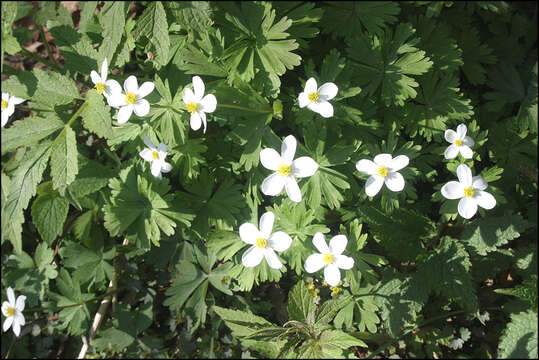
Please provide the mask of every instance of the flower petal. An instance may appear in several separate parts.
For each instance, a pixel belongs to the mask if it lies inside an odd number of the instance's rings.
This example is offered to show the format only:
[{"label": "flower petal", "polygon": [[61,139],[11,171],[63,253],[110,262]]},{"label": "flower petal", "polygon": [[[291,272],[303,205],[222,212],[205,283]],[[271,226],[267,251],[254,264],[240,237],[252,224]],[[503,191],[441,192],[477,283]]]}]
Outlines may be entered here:
[{"label": "flower petal", "polygon": [[144,136],[144,138],[143,140],[145,144],[148,148],[152,150],[156,150],[156,146],[154,144],[148,136]]},{"label": "flower petal", "polygon": [[192,129],[196,131],[197,130],[201,128],[202,122],[201,118],[198,112],[195,112],[191,114],[190,119],[190,125]]},{"label": "flower petal", "polygon": [[7,316],[3,324],[3,330],[4,332],[8,330],[11,326],[14,320],[14,316],[9,316],[8,318]]},{"label": "flower petal", "polygon": [[272,248],[268,247],[267,246],[264,250],[264,256],[269,266],[274,269],[280,269],[283,265],[278,258],[275,252]]},{"label": "flower petal", "polygon": [[163,173],[167,173],[171,171],[172,169],[172,165],[170,163],[163,161],[161,165],[161,172]]},{"label": "flower petal", "polygon": [[253,267],[259,265],[262,260],[263,256],[264,258],[264,253],[263,249],[261,249],[255,246],[252,246],[242,254],[242,264],[246,267]]},{"label": "flower petal", "polygon": [[117,120],[119,124],[122,124],[128,121],[132,114],[134,107],[131,105],[128,105],[120,107],[120,110],[118,111]]},{"label": "flower petal", "polygon": [[409,158],[405,155],[399,155],[397,156],[391,160],[389,167],[390,171],[393,172],[398,171],[402,169],[407,166],[408,166],[409,162]]},{"label": "flower petal", "polygon": [[461,145],[459,148],[460,154],[466,159],[471,159],[473,156],[473,152],[468,145]]},{"label": "flower petal", "polygon": [[151,172],[154,177],[156,177],[160,178],[161,176],[161,162],[157,160],[153,160],[151,164]]},{"label": "flower petal", "polygon": [[481,175],[477,175],[472,178],[472,185],[474,188],[475,189],[481,190],[485,190],[488,186],[487,182],[483,179]]},{"label": "flower petal", "polygon": [[493,195],[485,191],[480,190],[476,190],[473,198],[476,200],[478,206],[479,206],[485,209],[492,209],[496,205],[496,201]]},{"label": "flower petal", "polygon": [[292,241],[292,239],[289,235],[282,231],[278,231],[278,232],[273,233],[269,239],[268,238],[268,243],[274,250],[279,252],[287,250],[291,245]]},{"label": "flower petal", "polygon": [[4,127],[6,125],[9,118],[9,115],[6,111],[2,111],[1,114],[1,127]]},{"label": "flower petal", "polygon": [[368,196],[374,196],[379,192],[382,187],[384,183],[384,179],[378,176],[370,176],[367,180],[365,184],[365,191]]},{"label": "flower petal", "polygon": [[263,183],[261,185],[261,189],[263,194],[267,195],[272,196],[278,195],[282,191],[285,184],[285,178],[277,173],[273,173],[264,179]]},{"label": "flower petal", "polygon": [[138,90],[138,91],[136,94],[137,98],[141,99],[150,94],[155,88],[155,86],[153,82],[149,82],[149,81],[143,83]]},{"label": "flower petal", "polygon": [[4,301],[1,308],[2,314],[7,317],[8,315],[8,311],[7,313],[9,306],[10,308],[10,305],[8,301]]},{"label": "flower petal", "polygon": [[392,160],[392,156],[391,154],[383,153],[375,156],[373,160],[376,165],[382,165],[388,167],[390,167]]},{"label": "flower petal", "polygon": [[313,237],[312,243],[320,253],[325,254],[326,254],[331,252],[327,244],[326,245],[325,237],[322,232],[317,232]]},{"label": "flower petal", "polygon": [[193,92],[190,88],[184,88],[182,92],[182,99],[185,104],[187,104],[191,102],[198,102],[195,100],[195,96]]},{"label": "flower petal", "polygon": [[12,328],[15,335],[18,336],[20,335],[21,326],[20,324],[14,316],[13,319],[14,317]]},{"label": "flower petal", "polygon": [[454,142],[457,138],[457,134],[454,130],[450,129],[449,129],[444,132],[444,137],[446,141],[452,144],[454,143]]},{"label": "flower petal", "polygon": [[396,172],[392,172],[387,174],[387,175],[384,179],[384,181],[389,190],[396,192],[402,191],[405,185],[405,182],[403,177],[400,173]]},{"label": "flower petal", "polygon": [[332,286],[336,286],[339,284],[341,277],[340,271],[338,267],[335,263],[333,263],[327,265],[324,270],[324,276],[325,280],[328,284]]},{"label": "flower petal", "polygon": [[477,211],[477,202],[473,198],[469,198],[463,197],[459,202],[458,207],[458,211],[461,216],[466,219],[469,219],[474,216]]},{"label": "flower petal", "polygon": [[347,270],[352,268],[354,264],[354,259],[351,257],[344,255],[339,255],[336,260],[335,263],[336,264],[338,268],[342,269]]},{"label": "flower petal", "polygon": [[466,125],[465,124],[461,124],[457,126],[457,132],[456,130],[457,138],[463,140],[466,135],[467,129]]},{"label": "flower petal", "polygon": [[460,164],[457,168],[457,175],[460,182],[461,183],[465,186],[471,186],[472,184],[472,173],[470,168],[465,164]]},{"label": "flower petal", "polygon": [[338,88],[334,83],[330,82],[326,83],[324,83],[318,90],[319,95],[325,99],[326,100],[330,100],[334,98],[337,94],[338,90]]},{"label": "flower petal", "polygon": [[283,140],[281,148],[281,156],[283,161],[288,165],[292,163],[296,151],[297,143],[296,139],[293,135],[289,135]]},{"label": "flower petal", "polygon": [[195,98],[197,102],[200,102],[204,95],[205,90],[205,86],[202,80],[199,76],[193,76],[192,80],[192,84],[193,84]]},{"label": "flower petal", "polygon": [[312,77],[306,81],[304,91],[308,96],[309,93],[316,92],[318,89],[316,80]]},{"label": "flower petal", "polygon": [[135,114],[140,117],[145,116],[149,113],[150,107],[150,105],[148,101],[144,99],[140,99],[134,104],[133,105]]},{"label": "flower petal", "polygon": [[117,108],[126,105],[126,98],[124,94],[120,92],[115,92],[117,93],[113,93],[108,97],[107,98],[107,103],[112,107]]},{"label": "flower petal", "polygon": [[197,113],[200,117],[203,125],[203,133],[205,133],[207,128],[207,124],[206,115],[203,111],[197,111]]},{"label": "flower petal", "polygon": [[322,101],[324,102],[319,102],[317,105],[317,111],[321,116],[325,118],[329,118],[333,116],[334,115],[334,111],[333,106],[332,104],[326,101]]},{"label": "flower petal", "polygon": [[303,108],[308,105],[310,101],[308,98],[308,94],[305,92],[301,92],[298,97],[298,100],[300,108]]},{"label": "flower petal", "polygon": [[444,155],[445,159],[452,159],[456,157],[459,153],[459,148],[454,144],[452,144],[448,146],[444,152]]},{"label": "flower petal", "polygon": [[474,145],[475,144],[474,140],[470,137],[469,136],[465,136],[463,140],[463,144],[470,147]]},{"label": "flower petal", "polygon": [[21,326],[25,324],[25,319],[23,314],[21,313],[19,313],[15,315],[15,321],[19,321],[18,322]]},{"label": "flower petal", "polygon": [[275,217],[273,213],[269,211],[268,211],[261,216],[259,222],[259,227],[260,231],[265,239],[267,239],[270,237],[273,227]]},{"label": "flower petal", "polygon": [[372,175],[376,174],[377,169],[378,167],[373,161],[366,159],[361,159],[363,160],[359,160],[356,164],[356,169],[360,172],[365,174]]},{"label": "flower petal", "polygon": [[301,202],[302,197],[300,188],[299,187],[295,179],[291,176],[286,176],[288,177],[284,177],[285,181],[285,189],[287,194],[290,199],[291,200],[298,203]]},{"label": "flower petal", "polygon": [[305,262],[304,267],[306,272],[308,273],[312,273],[320,270],[325,264],[323,260],[324,255],[322,254],[316,253],[309,256],[308,257]]},{"label": "flower petal", "polygon": [[240,237],[242,241],[248,244],[254,245],[256,243],[256,239],[258,238],[262,238],[264,237],[254,224],[250,223],[244,223],[239,227],[239,231]]},{"label": "flower petal", "polygon": [[274,171],[276,171],[278,168],[283,162],[282,158],[281,157],[275,149],[271,148],[264,148],[260,153],[260,160],[263,166],[267,169]]},{"label": "flower petal", "polygon": [[447,183],[441,188],[441,192],[444,197],[448,199],[458,199],[464,197],[464,185],[459,182],[455,181],[451,181]]},{"label": "flower petal", "polygon": [[168,151],[168,147],[167,145],[163,143],[159,143],[158,147],[157,148],[159,152],[164,153],[165,153],[165,156]]},{"label": "flower petal", "polygon": [[147,148],[144,148],[139,154],[145,161],[149,161],[149,162],[153,161],[153,151]]},{"label": "flower petal", "polygon": [[213,94],[209,94],[202,98],[202,99],[200,103],[201,106],[201,110],[207,113],[211,113],[215,111],[217,105],[217,101],[215,96]]},{"label": "flower petal", "polygon": [[122,89],[120,84],[115,80],[114,79],[110,79],[105,82],[106,87],[103,93],[105,97],[109,97],[116,93],[122,94],[121,93]]},{"label": "flower petal", "polygon": [[124,82],[124,89],[126,93],[128,92],[132,92],[135,94],[139,93],[138,92],[138,84],[137,79],[134,75],[130,75]]},{"label": "flower petal", "polygon": [[7,101],[8,103],[9,99],[9,94],[4,92],[2,92],[2,100]]},{"label": "flower petal", "polygon": [[346,248],[348,240],[347,239],[345,235],[337,235],[332,238],[331,239],[329,245],[330,253],[335,256],[341,255],[345,248]]},{"label": "flower petal", "polygon": [[317,170],[319,166],[313,159],[307,156],[303,156],[294,160],[292,163],[292,175],[297,178],[301,178],[308,177],[312,176]]},{"label": "flower petal", "polygon": [[101,78],[95,70],[92,70],[90,74],[91,79],[94,84],[101,83]]},{"label": "flower petal", "polygon": [[108,63],[107,58],[105,58],[102,63],[101,70],[101,80],[102,82],[106,82],[107,77],[108,73]]},{"label": "flower petal", "polygon": [[10,287],[8,287],[6,292],[7,294],[8,300],[11,307],[15,307],[16,301],[13,289]]}]

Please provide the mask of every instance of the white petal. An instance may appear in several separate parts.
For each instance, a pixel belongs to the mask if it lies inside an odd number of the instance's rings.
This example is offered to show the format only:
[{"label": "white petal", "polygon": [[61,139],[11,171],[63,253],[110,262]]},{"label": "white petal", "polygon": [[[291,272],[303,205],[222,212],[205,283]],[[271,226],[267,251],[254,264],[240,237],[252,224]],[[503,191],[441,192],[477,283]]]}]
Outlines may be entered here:
[{"label": "white petal", "polygon": [[466,159],[471,159],[473,156],[473,152],[468,145],[461,145],[459,148],[460,154]]},{"label": "white petal", "polygon": [[455,181],[451,181],[447,183],[441,188],[441,192],[444,197],[448,199],[458,199],[464,197],[464,186],[459,182]]},{"label": "white petal", "polygon": [[10,287],[8,287],[6,292],[7,294],[8,300],[11,307],[15,307],[16,301],[13,289]]},{"label": "white petal", "polygon": [[164,153],[165,153],[165,157],[168,151],[168,147],[167,145],[163,143],[159,143],[158,147],[157,148],[159,152]]},{"label": "white petal", "polygon": [[271,170],[276,171],[278,168],[283,162],[282,158],[281,157],[275,149],[271,148],[264,148],[260,153],[260,160],[263,166],[267,169]]},{"label": "white petal", "polygon": [[161,172],[166,173],[170,172],[172,169],[172,165],[170,163],[163,161],[162,163]]},{"label": "white petal", "polygon": [[264,238],[263,234],[258,230],[254,224],[249,223],[245,223],[240,226],[239,231],[240,237],[243,242],[253,245],[256,243],[256,239],[259,238]]},{"label": "white petal", "polygon": [[242,257],[242,262],[245,267],[253,267],[259,265],[262,260],[263,256],[264,258],[264,253],[263,249],[261,249],[255,246],[251,246],[248,250],[245,251]]},{"label": "white petal", "polygon": [[457,128],[456,135],[457,133],[457,138],[463,140],[466,135],[467,129],[467,128],[465,124],[461,124],[457,126]]},{"label": "white petal", "polygon": [[316,80],[312,77],[308,79],[305,84],[304,92],[308,94],[313,92],[317,92],[318,88],[317,89],[317,84]]},{"label": "white petal", "polygon": [[338,268],[342,269],[347,270],[352,268],[354,264],[354,259],[351,257],[344,255],[339,255],[336,260],[335,263],[336,264]]},{"label": "white petal", "polygon": [[8,330],[11,326],[14,320],[14,316],[9,316],[8,318],[7,316],[3,324],[3,330],[4,332]]},{"label": "white petal", "polygon": [[7,312],[9,307],[11,307],[9,303],[10,302],[4,301],[2,304],[1,310],[4,315],[5,316],[7,317],[8,316],[8,312]]},{"label": "white petal", "polygon": [[194,76],[192,79],[192,83],[193,85],[195,98],[198,103],[201,100],[204,95],[205,90],[205,86],[202,80],[199,76]]},{"label": "white petal", "polygon": [[281,156],[284,162],[288,165],[292,163],[296,151],[297,143],[296,138],[292,135],[288,135],[283,141],[281,148]]},{"label": "white petal", "polygon": [[317,232],[314,236],[312,241],[317,250],[322,254],[326,254],[331,252],[327,244],[326,243],[323,233],[319,232]]},{"label": "white petal", "polygon": [[2,92],[2,100],[7,101],[8,103],[9,99],[9,94],[4,92]]},{"label": "white petal", "polygon": [[154,83],[147,81],[149,82],[144,82],[140,87],[137,92],[136,95],[138,99],[142,99],[153,91],[155,87]]},{"label": "white petal", "polygon": [[126,97],[123,93],[119,92],[115,92],[110,95],[107,99],[107,103],[112,107],[117,108],[126,105]]},{"label": "white petal", "polygon": [[202,123],[201,117],[200,116],[198,112],[195,112],[191,114],[190,119],[190,125],[192,129],[196,131],[197,130],[201,127]]},{"label": "white petal", "polygon": [[390,167],[392,159],[392,155],[390,154],[385,153],[381,154],[376,155],[373,160],[377,165],[382,165],[388,167]]},{"label": "white petal", "polygon": [[111,79],[106,81],[105,86],[106,84],[106,87],[103,93],[105,97],[109,97],[117,93],[121,94],[122,89],[120,84],[115,80]]},{"label": "white petal", "polygon": [[144,99],[140,99],[134,104],[133,105],[135,114],[138,116],[145,116],[149,113],[150,107],[150,105],[148,101]]},{"label": "white petal", "polygon": [[94,84],[101,83],[101,78],[95,70],[92,70],[90,74],[91,79]]},{"label": "white petal", "polygon": [[405,155],[399,155],[397,156],[391,160],[389,167],[390,171],[393,172],[398,171],[407,166],[408,166],[409,162],[409,158]]},{"label": "white petal", "polygon": [[187,104],[191,102],[197,102],[195,98],[195,96],[193,92],[190,88],[184,88],[182,94],[182,99],[185,104]]},{"label": "white petal", "polygon": [[310,101],[308,98],[308,94],[305,92],[301,92],[298,97],[298,100],[300,108],[302,108],[308,105]]},{"label": "white petal", "polygon": [[327,265],[324,270],[324,276],[325,280],[329,285],[333,286],[337,286],[340,281],[341,277],[339,267],[334,263]]},{"label": "white petal", "polygon": [[8,103],[8,107],[2,111],[5,113],[7,113],[7,115],[8,117],[12,115],[14,113],[15,109],[13,102],[10,100],[12,99],[11,97],[9,102]]},{"label": "white petal", "polygon": [[334,83],[330,82],[326,83],[324,83],[318,90],[319,95],[325,99],[326,100],[330,100],[334,98],[337,94],[338,90],[338,88]]},{"label": "white petal", "polygon": [[295,202],[300,202],[302,198],[300,189],[299,188],[296,181],[293,177],[289,176],[285,177],[284,176],[285,182],[285,189],[287,194],[290,199],[291,200]]},{"label": "white petal", "polygon": [[21,331],[20,324],[14,317],[12,328],[15,335],[18,336],[20,335],[20,329]]},{"label": "white petal", "polygon": [[470,147],[474,145],[475,144],[474,140],[470,137],[469,136],[465,136],[463,140],[463,144]]},{"label": "white petal", "polygon": [[268,211],[262,215],[259,221],[259,227],[260,231],[265,239],[267,239],[270,237],[273,227],[275,217],[273,213]]},{"label": "white petal", "polygon": [[278,195],[282,190],[285,185],[285,178],[277,173],[273,173],[264,179],[263,183],[261,185],[261,189],[263,194],[267,195],[272,196]]},{"label": "white petal", "polygon": [[279,252],[287,250],[291,245],[292,241],[292,239],[289,235],[282,231],[278,231],[278,232],[273,233],[269,239],[268,238],[268,243],[275,251],[279,251]]},{"label": "white petal", "polygon": [[367,180],[365,184],[365,191],[368,196],[374,196],[379,192],[382,187],[384,183],[384,179],[378,176],[370,176]]},{"label": "white petal", "polygon": [[372,175],[376,174],[378,167],[373,161],[366,159],[361,159],[363,160],[359,160],[356,164],[356,169],[360,172],[365,174]]},{"label": "white petal", "polygon": [[459,148],[454,144],[452,144],[448,146],[444,152],[444,155],[445,159],[451,159],[455,158],[458,154],[459,152]]},{"label": "white petal", "polygon": [[461,183],[465,186],[471,186],[472,184],[472,173],[470,168],[465,164],[460,164],[457,168],[457,175],[460,182]]},{"label": "white petal", "polygon": [[203,133],[205,133],[207,128],[207,122],[205,113],[201,111],[197,111],[198,116],[199,115],[203,125]]},{"label": "white petal", "polygon": [[264,255],[267,262],[270,267],[274,269],[278,269],[282,267],[283,265],[278,258],[275,252],[272,248],[268,247],[267,246],[264,250]]},{"label": "white petal", "polygon": [[4,127],[6,125],[9,118],[9,116],[7,112],[2,110],[1,115],[1,127]]},{"label": "white petal", "polygon": [[309,256],[308,257],[305,262],[304,267],[306,272],[308,273],[312,273],[320,270],[325,264],[323,260],[324,255],[322,254],[316,253]]},{"label": "white petal", "polygon": [[101,70],[101,81],[104,82],[106,81],[108,73],[108,62],[106,57],[102,63]]},{"label": "white petal", "polygon": [[148,136],[144,136],[144,138],[143,140],[145,144],[148,148],[152,150],[156,150],[156,147]]},{"label": "white petal", "polygon": [[390,190],[394,192],[398,192],[403,190],[405,183],[403,176],[400,173],[396,172],[392,172],[387,174],[387,175],[384,179],[386,185],[389,189]]},{"label": "white petal", "polygon": [[292,162],[292,176],[299,178],[309,177],[313,175],[317,170],[319,166],[312,158],[305,156],[298,158]]},{"label": "white petal", "polygon": [[317,112],[323,117],[325,118],[329,118],[333,116],[334,112],[334,110],[332,104],[326,101],[325,101],[318,103],[318,108]]},{"label": "white petal", "polygon": [[341,255],[342,253],[345,249],[348,241],[345,235],[337,235],[332,238],[331,239],[329,245],[330,253],[335,256]]},{"label": "white petal", "polygon": [[494,197],[491,194],[481,190],[475,190],[475,193],[473,197],[476,201],[478,206],[479,206],[485,209],[492,209],[496,205],[496,201]]},{"label": "white petal", "polygon": [[124,89],[126,93],[128,92],[132,92],[135,94],[139,93],[138,92],[138,83],[136,78],[134,75],[130,75],[124,82]]},{"label": "white petal", "polygon": [[25,319],[23,314],[21,313],[19,313],[15,315],[15,321],[17,321],[21,326],[25,325]]},{"label": "white petal", "polygon": [[488,186],[487,182],[479,175],[472,177],[472,185],[474,188],[475,189],[481,190],[485,190]]},{"label": "white petal", "polygon": [[154,177],[161,177],[161,162],[157,160],[153,160],[151,164],[151,172]]},{"label": "white petal", "polygon": [[457,138],[457,134],[454,130],[450,129],[447,129],[444,134],[444,139],[445,137],[446,141],[452,144],[454,143],[454,142]]},{"label": "white petal", "polygon": [[121,124],[122,124],[128,121],[132,114],[134,107],[131,105],[125,105],[127,106],[122,106],[118,112],[117,119],[118,123]]},{"label": "white petal", "polygon": [[153,159],[153,151],[147,148],[145,148],[138,154],[146,161],[147,161],[151,162]]},{"label": "white petal", "polygon": [[469,198],[463,197],[459,202],[458,207],[458,211],[461,216],[466,219],[469,219],[474,216],[477,211],[477,202],[473,198]]},{"label": "white petal", "polygon": [[200,101],[201,109],[201,110],[207,113],[211,113],[215,111],[217,105],[217,101],[215,96],[212,94],[208,94]]}]

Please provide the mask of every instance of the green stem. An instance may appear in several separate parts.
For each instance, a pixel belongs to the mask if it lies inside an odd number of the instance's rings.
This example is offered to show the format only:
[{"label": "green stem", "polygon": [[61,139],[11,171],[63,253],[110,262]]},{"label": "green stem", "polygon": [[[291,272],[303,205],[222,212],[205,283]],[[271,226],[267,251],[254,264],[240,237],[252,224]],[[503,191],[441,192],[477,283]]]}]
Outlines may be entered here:
[{"label": "green stem", "polygon": [[151,104],[151,107],[160,108],[166,109],[170,109],[173,110],[173,107],[170,105],[163,105],[155,104]]},{"label": "green stem", "polygon": [[43,109],[27,107],[19,107],[20,110],[27,111],[44,112],[54,112],[54,110],[48,109]]},{"label": "green stem", "polygon": [[221,107],[235,109],[243,110],[245,111],[257,113],[262,113],[266,114],[273,113],[273,111],[272,109],[266,110],[260,110],[248,108],[236,105],[228,104],[218,104],[217,107]]},{"label": "green stem", "polygon": [[73,122],[80,114],[88,104],[88,103],[86,100],[81,106],[71,118],[68,122],[67,125],[70,126]]},{"label": "green stem", "polygon": [[94,302],[92,301],[100,300],[115,293],[120,291],[120,289],[118,289],[114,290],[108,291],[101,295],[88,300],[83,301],[78,303],[67,305],[62,306],[44,307],[31,308],[23,310],[23,312],[35,312],[39,311],[60,310],[66,308],[84,305],[87,303]]},{"label": "green stem", "polygon": [[42,26],[41,25],[39,29],[47,50],[48,56],[57,66],[60,70],[61,67],[53,56],[52,53],[50,46],[46,38],[44,31],[44,27]]},{"label": "green stem", "polygon": [[61,67],[60,69],[55,63],[49,61],[42,58],[23,48],[20,51],[22,55],[29,57],[50,67],[56,69],[57,71],[61,71]]}]

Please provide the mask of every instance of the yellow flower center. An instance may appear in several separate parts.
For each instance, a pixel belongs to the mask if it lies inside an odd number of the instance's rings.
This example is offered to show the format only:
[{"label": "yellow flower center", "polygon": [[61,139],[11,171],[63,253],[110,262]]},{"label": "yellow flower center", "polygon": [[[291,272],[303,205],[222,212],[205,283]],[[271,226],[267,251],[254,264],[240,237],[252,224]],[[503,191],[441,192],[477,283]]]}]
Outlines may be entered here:
[{"label": "yellow flower center", "polygon": [[132,92],[127,92],[126,95],[126,103],[129,104],[134,104],[136,101],[136,95]]},{"label": "yellow flower center", "polygon": [[318,92],[312,92],[308,94],[308,98],[310,102],[315,102],[319,100],[319,96]]},{"label": "yellow flower center", "polygon": [[266,248],[267,244],[267,240],[264,238],[256,238],[256,240],[255,245],[259,248]]},{"label": "yellow flower center", "polygon": [[7,317],[11,317],[15,315],[15,308],[11,307],[7,307]]},{"label": "yellow flower center", "polygon": [[473,196],[475,192],[473,187],[471,186],[469,187],[464,188],[464,195],[468,198]]},{"label": "yellow flower center", "polygon": [[462,146],[463,142],[462,140],[458,139],[456,140],[455,141],[455,145],[458,147]]},{"label": "yellow flower center", "polygon": [[291,167],[287,165],[283,164],[279,166],[277,170],[277,173],[282,176],[289,176],[291,172]]},{"label": "yellow flower center", "polygon": [[152,154],[153,159],[158,159],[159,157],[159,155],[157,151],[153,151]]},{"label": "yellow flower center", "polygon": [[323,262],[326,264],[330,264],[334,262],[334,258],[332,254],[326,253],[325,255],[324,253]]},{"label": "yellow flower center", "polygon": [[377,174],[382,177],[385,178],[387,176],[388,172],[388,170],[386,166],[380,165],[378,169],[377,170]]},{"label": "yellow flower center", "polygon": [[338,295],[342,290],[340,287],[336,286],[337,287],[331,287],[332,293],[331,291],[331,296],[334,297]]},{"label": "yellow flower center", "polygon": [[199,107],[199,104],[195,102],[192,102],[188,103],[186,107],[187,107],[187,111],[192,114],[198,111]]},{"label": "yellow flower center", "polygon": [[95,88],[99,94],[102,94],[105,89],[106,89],[106,85],[103,83],[97,83],[96,85],[95,83]]},{"label": "yellow flower center", "polygon": [[1,107],[2,109],[6,109],[8,106],[8,102],[4,100],[2,100],[1,103]]}]

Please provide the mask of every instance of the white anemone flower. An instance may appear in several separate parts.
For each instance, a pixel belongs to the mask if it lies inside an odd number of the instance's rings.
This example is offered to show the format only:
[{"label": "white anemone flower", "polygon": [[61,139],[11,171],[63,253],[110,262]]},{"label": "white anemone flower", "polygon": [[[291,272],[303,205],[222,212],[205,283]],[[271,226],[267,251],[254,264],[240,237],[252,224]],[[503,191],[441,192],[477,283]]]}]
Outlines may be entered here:
[{"label": "white anemone flower", "polygon": [[444,157],[447,159],[452,159],[456,157],[459,153],[466,159],[471,159],[473,155],[473,152],[470,147],[474,145],[473,139],[468,136],[466,136],[467,128],[465,124],[459,124],[456,132],[451,129],[446,130],[444,134],[445,139],[452,145],[448,146],[444,153]]},{"label": "white anemone flower", "polygon": [[124,82],[125,95],[121,92],[116,92],[107,98],[108,104],[113,107],[120,109],[117,118],[119,124],[122,124],[128,121],[134,111],[137,116],[144,116],[148,114],[150,109],[150,105],[148,101],[143,98],[152,92],[155,86],[152,82],[144,82],[139,88],[137,80],[135,76],[131,75]]},{"label": "white anemone flower", "polygon": [[409,165],[409,158],[404,155],[399,155],[394,158],[393,159],[391,154],[384,153],[374,157],[374,161],[363,159],[356,163],[356,169],[361,172],[370,175],[365,184],[365,191],[368,196],[374,196],[379,192],[383,185],[385,183],[389,190],[396,192],[402,191],[404,187],[405,183],[403,176],[398,171]]},{"label": "white anemone flower", "polygon": [[119,83],[115,80],[111,79],[107,81],[108,71],[108,62],[106,57],[102,63],[101,70],[101,76],[94,70],[91,71],[90,76],[95,88],[99,94],[103,94],[107,98],[114,93],[121,92],[121,87]]},{"label": "white anemone flower", "polygon": [[484,191],[488,186],[485,180],[480,175],[472,177],[472,171],[466,164],[462,164],[457,167],[457,176],[460,181],[451,181],[447,183],[442,187],[441,192],[444,197],[448,199],[460,199],[458,206],[458,211],[461,216],[466,219],[469,219],[475,215],[479,206],[485,209],[492,209],[496,204],[496,200],[491,194]]},{"label": "white anemone flower", "polygon": [[334,112],[333,107],[328,101],[332,99],[337,95],[338,87],[332,82],[325,83],[318,88],[316,80],[311,77],[306,82],[304,91],[299,94],[298,99],[300,108],[307,106],[308,108],[326,118],[332,117]]},{"label": "white anemone flower", "polygon": [[217,103],[216,97],[212,94],[204,96],[205,86],[202,80],[199,76],[193,76],[192,81],[194,92],[189,88],[184,88],[182,95],[183,102],[186,104],[187,111],[191,114],[190,121],[191,128],[196,131],[203,125],[203,131],[205,134],[207,126],[206,113],[211,113],[215,111]]},{"label": "white anemone flower", "polygon": [[18,296],[16,300],[14,292],[12,288],[8,286],[7,293],[8,301],[4,301],[2,305],[2,312],[6,319],[3,324],[3,331],[6,331],[12,326],[14,334],[19,337],[21,326],[25,325],[25,319],[22,313],[25,307],[26,296],[22,295]]},{"label": "white anemone flower", "polygon": [[165,160],[167,154],[168,148],[164,143],[161,143],[156,147],[153,143],[148,136],[144,136],[144,142],[147,147],[138,154],[146,161],[151,162],[151,172],[153,176],[158,178],[162,178],[161,172],[166,173],[170,172],[172,168],[171,164],[167,163]]},{"label": "white anemone flower", "polygon": [[11,96],[7,93],[2,92],[1,111],[1,127],[4,127],[6,125],[9,118],[15,111],[15,106],[27,100],[13,96]]},{"label": "white anemone flower", "polygon": [[318,168],[318,164],[311,158],[306,156],[300,157],[294,160],[297,142],[293,135],[289,135],[284,139],[281,149],[281,156],[277,151],[272,148],[263,149],[260,153],[260,161],[265,168],[275,171],[274,173],[265,178],[261,186],[262,191],[265,195],[274,196],[279,194],[284,187],[289,198],[295,202],[300,202],[302,198],[300,190],[295,178],[302,178],[312,176]]},{"label": "white anemone flower", "polygon": [[242,257],[242,262],[245,267],[253,267],[259,265],[264,257],[271,268],[280,269],[283,265],[278,258],[275,251],[281,252],[286,250],[290,247],[292,240],[290,236],[284,232],[280,231],[272,233],[274,218],[273,212],[266,212],[261,217],[259,221],[259,226],[260,230],[254,225],[250,223],[245,223],[240,226],[239,233],[242,241],[248,244],[253,245],[249,249],[245,251]]},{"label": "white anemone flower", "polygon": [[337,235],[330,239],[329,248],[326,243],[324,235],[320,232],[317,232],[314,236],[312,241],[314,245],[319,252],[311,255],[306,259],[305,266],[305,270],[309,273],[317,272],[322,268],[324,268],[324,278],[327,283],[334,287],[338,285],[341,279],[340,269],[347,270],[352,268],[354,264],[354,259],[348,256],[342,254],[347,245],[347,238],[343,235]]}]

